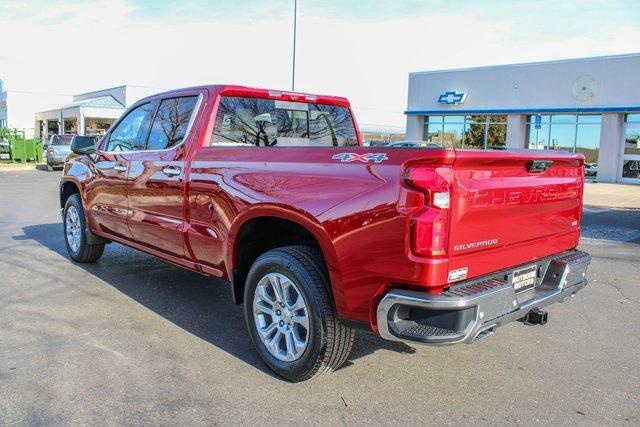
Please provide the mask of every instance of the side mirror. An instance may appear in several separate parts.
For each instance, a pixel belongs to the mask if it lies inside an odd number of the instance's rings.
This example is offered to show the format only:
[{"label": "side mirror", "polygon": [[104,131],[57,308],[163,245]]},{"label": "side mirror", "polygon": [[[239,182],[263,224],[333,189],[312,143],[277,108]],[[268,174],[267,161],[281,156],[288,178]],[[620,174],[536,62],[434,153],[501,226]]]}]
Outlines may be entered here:
[{"label": "side mirror", "polygon": [[87,155],[96,153],[96,139],[92,137],[78,137],[73,139],[70,147],[71,151],[77,154],[82,155]]}]

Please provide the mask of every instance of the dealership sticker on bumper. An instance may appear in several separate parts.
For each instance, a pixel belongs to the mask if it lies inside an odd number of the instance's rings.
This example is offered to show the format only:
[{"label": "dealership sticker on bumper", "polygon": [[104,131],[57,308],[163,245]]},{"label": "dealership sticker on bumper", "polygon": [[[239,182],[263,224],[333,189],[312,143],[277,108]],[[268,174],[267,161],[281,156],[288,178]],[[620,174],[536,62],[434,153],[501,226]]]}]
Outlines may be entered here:
[{"label": "dealership sticker on bumper", "polygon": [[461,280],[466,278],[467,276],[468,271],[468,267],[463,267],[465,268],[461,268],[454,270],[449,271],[448,278],[448,282],[452,282]]}]

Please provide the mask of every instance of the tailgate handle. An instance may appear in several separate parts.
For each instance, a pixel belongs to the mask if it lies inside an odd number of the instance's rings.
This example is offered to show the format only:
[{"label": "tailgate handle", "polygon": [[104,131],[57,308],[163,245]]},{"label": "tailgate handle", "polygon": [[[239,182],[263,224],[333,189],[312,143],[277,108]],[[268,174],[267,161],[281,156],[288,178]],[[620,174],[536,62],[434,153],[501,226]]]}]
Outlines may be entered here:
[{"label": "tailgate handle", "polygon": [[547,170],[552,166],[553,162],[553,160],[534,160],[530,162],[529,163],[527,169],[529,172],[534,173],[539,173],[543,172]]}]

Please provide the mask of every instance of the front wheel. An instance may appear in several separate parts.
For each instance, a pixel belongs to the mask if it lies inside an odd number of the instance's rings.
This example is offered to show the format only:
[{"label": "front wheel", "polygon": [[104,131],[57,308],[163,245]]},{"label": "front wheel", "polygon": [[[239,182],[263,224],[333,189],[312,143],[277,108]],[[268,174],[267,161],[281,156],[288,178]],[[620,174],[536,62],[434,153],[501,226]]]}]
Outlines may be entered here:
[{"label": "front wheel", "polygon": [[67,200],[65,204],[63,225],[67,252],[74,261],[82,263],[89,263],[97,261],[101,256],[104,250],[104,244],[89,245],[87,242],[87,225],[81,200],[78,194],[73,194]]},{"label": "front wheel", "polygon": [[319,251],[305,246],[289,246],[268,251],[256,260],[249,271],[244,294],[246,323],[253,343],[264,362],[277,374],[293,382],[303,381],[337,369],[346,361],[352,347],[354,336],[354,330],[339,322],[331,298],[330,286],[323,258]]}]

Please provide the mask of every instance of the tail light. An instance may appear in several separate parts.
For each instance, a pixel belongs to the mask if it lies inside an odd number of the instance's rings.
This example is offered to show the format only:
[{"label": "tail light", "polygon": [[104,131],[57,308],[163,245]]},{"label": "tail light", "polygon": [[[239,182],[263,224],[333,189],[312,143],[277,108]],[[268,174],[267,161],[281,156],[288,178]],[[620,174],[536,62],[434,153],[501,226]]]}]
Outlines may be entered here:
[{"label": "tail light", "polygon": [[427,257],[441,257],[447,254],[447,241],[449,226],[450,190],[451,170],[447,168],[436,168],[425,166],[411,166],[405,172],[404,181],[409,186],[424,192],[424,206],[414,213],[410,220],[411,250],[415,255]]},{"label": "tail light", "polygon": [[54,148],[50,146],[47,150],[47,154],[48,156],[52,156],[54,153]]}]

